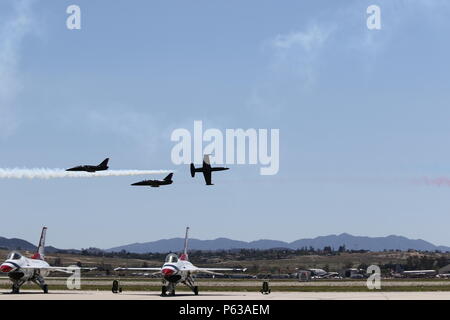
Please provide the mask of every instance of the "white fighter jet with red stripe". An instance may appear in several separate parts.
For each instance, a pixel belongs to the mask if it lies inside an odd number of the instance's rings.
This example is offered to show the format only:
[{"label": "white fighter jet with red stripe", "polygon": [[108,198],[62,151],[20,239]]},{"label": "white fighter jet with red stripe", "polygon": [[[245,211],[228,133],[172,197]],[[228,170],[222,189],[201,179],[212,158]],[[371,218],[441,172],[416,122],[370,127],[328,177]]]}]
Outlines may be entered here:
[{"label": "white fighter jet with red stripe", "polygon": [[[73,273],[81,268],[76,267],[51,267],[45,260],[45,256],[44,252],[45,246],[45,240],[47,227],[43,227],[37,251],[30,259],[17,252],[10,253],[7,258],[0,266],[0,272],[7,273],[13,284],[12,287],[12,293],[19,293],[20,287],[26,282],[30,281],[35,283],[46,293],[48,293],[48,287],[43,278],[53,271],[56,271],[68,273]],[[82,268],[92,270],[96,268]]]},{"label": "white fighter jet with red stripe", "polygon": [[162,267],[148,268],[124,268],[120,267],[115,269],[115,271],[122,271],[126,270],[135,271],[158,271],[153,274],[161,274],[163,281],[161,296],[171,295],[175,295],[175,288],[177,284],[181,282],[187,286],[193,291],[195,295],[198,295],[198,286],[195,285],[194,274],[199,273],[208,273],[218,275],[223,275],[219,273],[215,271],[235,271],[233,272],[241,271],[245,272],[246,268],[242,269],[230,268],[200,268],[195,266],[190,262],[188,260],[187,248],[188,244],[188,235],[189,227],[187,227],[185,237],[183,254],[181,254],[179,258],[175,253],[169,253],[166,257],[165,262]]}]

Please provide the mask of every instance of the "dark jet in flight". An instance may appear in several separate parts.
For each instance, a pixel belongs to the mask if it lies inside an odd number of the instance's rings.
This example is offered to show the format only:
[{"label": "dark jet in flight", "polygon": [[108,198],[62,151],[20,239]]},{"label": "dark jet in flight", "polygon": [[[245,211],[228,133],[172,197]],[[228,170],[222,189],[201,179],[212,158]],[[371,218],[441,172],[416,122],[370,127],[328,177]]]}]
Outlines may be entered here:
[{"label": "dark jet in flight", "polygon": [[192,162],[190,166],[191,176],[194,177],[196,172],[202,172],[206,183],[206,185],[213,185],[211,182],[211,176],[213,171],[220,171],[229,170],[229,168],[221,167],[211,167],[209,157],[209,155],[205,155],[203,161],[203,166],[200,168],[195,168],[194,164]]},{"label": "dark jet in flight", "polygon": [[172,176],[173,178],[173,173],[170,173],[169,175],[162,180],[145,180],[132,184],[132,186],[143,186],[158,187],[162,185],[169,185],[173,183]]},{"label": "dark jet in flight", "polygon": [[109,158],[107,158],[100,164],[96,166],[89,165],[85,165],[79,166],[65,170],[68,171],[82,171],[89,172],[104,171],[109,169],[108,164]]}]

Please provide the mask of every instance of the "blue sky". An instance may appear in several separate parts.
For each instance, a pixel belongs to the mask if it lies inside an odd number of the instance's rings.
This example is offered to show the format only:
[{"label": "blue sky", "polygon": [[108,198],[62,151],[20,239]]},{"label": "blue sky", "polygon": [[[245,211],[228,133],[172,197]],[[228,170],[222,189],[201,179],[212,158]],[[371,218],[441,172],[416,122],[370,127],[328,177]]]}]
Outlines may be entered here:
[{"label": "blue sky", "polygon": [[[48,243],[62,248],[103,247],[181,236],[186,225],[190,225],[193,237],[203,239],[226,237],[242,240],[273,239],[291,241],[301,238],[346,232],[358,235],[379,236],[397,234],[450,246],[447,228],[450,223],[450,188],[410,183],[412,179],[424,177],[445,177],[450,175],[450,152],[449,99],[450,45],[444,36],[450,32],[449,2],[436,0],[382,1],[186,1],[38,1],[1,1],[0,10],[0,167],[62,168],[85,163],[98,163],[109,155],[112,169],[175,169],[175,185],[159,189],[133,188],[129,186],[137,177],[113,177],[93,179],[43,180],[0,180],[2,222],[0,236],[25,238],[36,243],[42,224],[48,225]],[[205,187],[201,180],[190,178],[187,167],[172,165],[170,157],[172,130],[182,127],[192,130],[194,120],[202,120],[205,128],[280,128],[280,170],[277,176],[259,176],[259,166],[231,166],[231,171],[215,174],[215,187]],[[371,3],[381,6],[382,30],[371,31],[366,28],[366,9]],[[82,30],[66,29],[66,7],[75,3],[81,7]]]}]

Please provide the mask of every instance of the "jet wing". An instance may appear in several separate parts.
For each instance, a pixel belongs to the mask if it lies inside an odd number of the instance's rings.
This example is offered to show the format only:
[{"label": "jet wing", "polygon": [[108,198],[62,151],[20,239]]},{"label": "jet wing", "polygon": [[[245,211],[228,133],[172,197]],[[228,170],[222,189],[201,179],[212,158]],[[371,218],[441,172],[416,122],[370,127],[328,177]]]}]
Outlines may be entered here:
[{"label": "jet wing", "polygon": [[241,269],[239,268],[195,268],[199,271],[229,271],[240,272],[238,271],[244,272],[248,269],[246,268]]},{"label": "jet wing", "polygon": [[211,170],[205,170],[204,169],[203,174],[205,181],[205,183],[208,185],[212,185],[211,180],[212,180],[211,177]]},{"label": "jet wing", "polygon": [[26,266],[22,266],[24,267],[20,267],[20,269],[27,269],[44,270],[58,272],[56,271],[68,273],[72,273],[77,270],[87,270],[89,271],[98,269],[96,267],[92,268],[74,267],[50,267],[52,266],[46,267],[38,267]]},{"label": "jet wing", "polygon": [[203,165],[202,167],[203,171],[210,171],[211,167],[211,163],[210,160],[209,155],[204,155],[203,161]]},{"label": "jet wing", "polygon": [[191,272],[200,273],[206,273],[218,275],[222,275],[222,273],[215,272],[218,271],[225,271],[240,272],[238,271],[244,272],[248,269],[246,268],[242,269],[234,268],[198,268],[196,267],[190,270]]},{"label": "jet wing", "polygon": [[210,159],[209,155],[204,155],[203,160],[203,165],[205,165],[205,164],[209,166],[211,165]]},{"label": "jet wing", "polygon": [[161,271],[162,269],[161,267],[153,268],[144,268],[146,267],[138,268],[129,268],[117,267],[119,268],[115,268],[114,271],[124,271],[128,270],[133,271]]}]

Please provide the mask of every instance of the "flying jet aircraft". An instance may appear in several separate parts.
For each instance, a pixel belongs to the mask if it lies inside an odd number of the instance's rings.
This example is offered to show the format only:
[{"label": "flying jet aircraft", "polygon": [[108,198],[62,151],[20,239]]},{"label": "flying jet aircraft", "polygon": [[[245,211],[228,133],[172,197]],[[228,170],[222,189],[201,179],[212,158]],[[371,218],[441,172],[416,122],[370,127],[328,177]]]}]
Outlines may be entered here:
[{"label": "flying jet aircraft", "polygon": [[[13,284],[12,287],[12,293],[19,293],[20,287],[26,282],[30,281],[35,283],[46,293],[48,293],[48,287],[43,278],[53,271],[56,271],[68,273],[74,273],[79,267],[51,267],[45,260],[44,249],[45,247],[46,227],[43,227],[37,251],[31,258],[24,257],[24,256],[17,252],[10,253],[7,258],[0,266],[0,271],[7,274]],[[96,268],[80,268],[83,269],[92,270]]]},{"label": "flying jet aircraft", "polygon": [[169,253],[166,257],[165,262],[162,267],[151,268],[124,268],[120,267],[115,269],[115,271],[122,271],[126,270],[137,271],[158,271],[152,274],[160,274],[163,279],[163,283],[161,296],[165,296],[168,294],[174,296],[175,294],[175,288],[177,284],[181,282],[187,286],[193,291],[195,295],[198,295],[198,286],[195,285],[194,274],[199,273],[206,273],[218,275],[223,275],[220,273],[216,273],[216,271],[246,271],[246,269],[226,268],[200,268],[195,266],[190,262],[188,260],[187,248],[188,244],[188,235],[189,227],[187,227],[185,236],[183,253],[179,257],[173,253]]},{"label": "flying jet aircraft", "polygon": [[68,169],[65,171],[81,171],[90,172],[103,171],[108,170],[109,167],[108,166],[109,158],[108,158],[103,161],[103,162],[96,166],[90,165],[83,165]]},{"label": "flying jet aircraft", "polygon": [[204,155],[203,162],[203,166],[200,168],[195,168],[194,164],[192,162],[190,166],[191,176],[194,177],[196,172],[202,172],[206,183],[206,185],[213,185],[211,182],[211,175],[213,171],[220,171],[229,170],[229,168],[221,167],[211,167],[210,162],[209,155]]},{"label": "flying jet aircraft", "polygon": [[158,187],[162,185],[169,185],[173,183],[172,176],[173,178],[173,173],[170,173],[169,175],[162,180],[145,180],[135,183],[132,184],[132,186],[143,186]]}]

